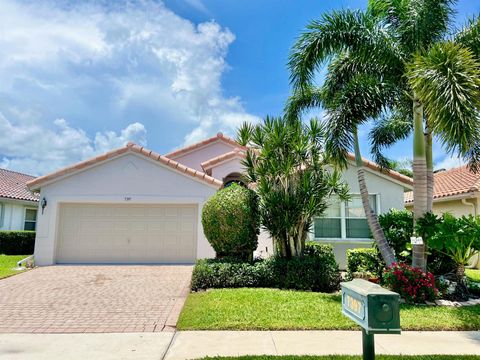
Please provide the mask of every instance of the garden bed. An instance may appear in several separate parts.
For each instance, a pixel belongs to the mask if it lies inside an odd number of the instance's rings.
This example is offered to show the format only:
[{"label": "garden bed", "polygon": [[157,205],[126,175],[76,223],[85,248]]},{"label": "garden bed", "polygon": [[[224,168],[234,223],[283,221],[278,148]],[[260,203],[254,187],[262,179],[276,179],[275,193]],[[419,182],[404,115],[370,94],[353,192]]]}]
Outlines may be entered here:
[{"label": "garden bed", "polygon": [[[190,294],[181,313],[177,326],[178,330],[355,330],[359,329],[354,323],[341,314],[341,300],[339,294],[328,294],[311,292],[267,289],[240,288],[242,289],[218,289]],[[458,308],[450,307],[417,306],[402,304],[401,309],[401,326],[403,330],[480,330],[480,305]]]}]

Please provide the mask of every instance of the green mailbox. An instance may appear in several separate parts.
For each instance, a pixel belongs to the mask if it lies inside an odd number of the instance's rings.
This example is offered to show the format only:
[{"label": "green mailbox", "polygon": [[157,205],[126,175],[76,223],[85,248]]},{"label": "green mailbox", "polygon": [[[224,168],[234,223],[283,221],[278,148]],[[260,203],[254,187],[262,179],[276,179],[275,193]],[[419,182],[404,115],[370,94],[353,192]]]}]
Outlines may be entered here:
[{"label": "green mailbox", "polygon": [[401,334],[399,308],[399,294],[388,290],[376,284],[360,279],[354,279],[353,281],[341,283],[342,297],[342,313],[349,318],[362,327],[363,341],[363,358],[366,360],[374,359],[375,355],[374,348],[374,334]]}]

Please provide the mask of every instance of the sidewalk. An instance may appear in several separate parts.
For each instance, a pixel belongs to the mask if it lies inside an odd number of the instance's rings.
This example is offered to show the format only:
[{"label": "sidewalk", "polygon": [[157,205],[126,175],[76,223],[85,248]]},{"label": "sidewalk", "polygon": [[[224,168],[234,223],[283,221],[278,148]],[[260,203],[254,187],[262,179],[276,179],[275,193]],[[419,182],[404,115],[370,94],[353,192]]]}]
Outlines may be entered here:
[{"label": "sidewalk", "polygon": [[[345,331],[188,331],[173,333],[66,334],[0,334],[0,359],[17,360],[93,359],[98,360],[128,359],[143,360],[164,359],[169,360],[196,359],[208,356],[273,355],[298,355],[361,354],[361,332]],[[376,353],[381,354],[480,354],[480,332],[404,332],[400,335],[376,335]]]}]

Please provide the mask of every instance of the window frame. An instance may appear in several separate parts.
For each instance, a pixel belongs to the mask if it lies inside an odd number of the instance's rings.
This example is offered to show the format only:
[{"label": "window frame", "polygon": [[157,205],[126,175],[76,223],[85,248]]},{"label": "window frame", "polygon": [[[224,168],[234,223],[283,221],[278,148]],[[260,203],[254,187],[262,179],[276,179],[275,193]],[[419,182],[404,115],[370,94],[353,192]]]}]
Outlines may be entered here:
[{"label": "window frame", "polygon": [[[346,215],[347,205],[345,201],[340,201],[340,210],[341,238],[333,238],[315,237],[315,226],[314,222],[316,218],[323,218],[321,217],[314,217],[312,227],[311,236],[311,240],[317,241],[336,242],[369,242],[373,239],[369,238],[351,238],[347,237],[347,219],[351,219],[352,217],[347,217]],[[381,208],[380,193],[369,193],[369,196],[375,196],[375,201],[377,215],[381,213]],[[350,193],[349,196],[361,196],[361,193]],[[354,219],[367,219],[364,217],[352,218]],[[338,217],[323,217],[326,218],[333,218],[338,219]]]},{"label": "window frame", "polygon": [[[36,231],[37,219],[38,221],[38,208],[30,207],[25,207],[24,209],[23,228],[24,231],[32,231]],[[27,210],[32,210],[36,212],[35,221],[29,220],[27,220],[26,213],[27,215]],[[29,223],[33,223],[35,224],[34,228],[35,228],[34,230],[26,230],[25,227],[25,226],[27,222]]]}]

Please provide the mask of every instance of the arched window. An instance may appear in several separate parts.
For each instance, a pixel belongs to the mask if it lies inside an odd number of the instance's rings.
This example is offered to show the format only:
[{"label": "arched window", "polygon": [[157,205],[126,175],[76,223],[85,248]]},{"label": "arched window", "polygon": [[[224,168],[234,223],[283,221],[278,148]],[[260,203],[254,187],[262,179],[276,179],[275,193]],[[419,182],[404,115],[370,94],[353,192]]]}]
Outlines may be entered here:
[{"label": "arched window", "polygon": [[223,180],[224,187],[227,187],[234,183],[236,183],[242,186],[246,186],[242,179],[242,175],[239,173],[230,173],[230,174],[226,176]]}]

